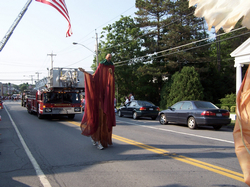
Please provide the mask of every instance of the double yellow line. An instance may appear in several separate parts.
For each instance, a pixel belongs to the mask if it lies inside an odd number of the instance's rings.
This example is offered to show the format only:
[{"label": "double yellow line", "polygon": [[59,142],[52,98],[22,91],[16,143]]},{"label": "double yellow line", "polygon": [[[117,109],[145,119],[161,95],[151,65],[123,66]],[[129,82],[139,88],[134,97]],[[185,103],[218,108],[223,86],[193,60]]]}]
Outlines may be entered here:
[{"label": "double yellow line", "polygon": [[195,166],[214,172],[220,174],[234,179],[239,181],[244,182],[243,175],[243,174],[236,172],[220,167],[204,162],[194,159],[172,153],[168,153],[170,152],[168,151],[151,146],[129,139],[120,136],[114,135],[113,134],[113,138],[120,141],[139,147],[155,153],[164,155],[176,160]]},{"label": "double yellow line", "polygon": [[[114,135],[113,133],[112,138],[128,144],[133,145],[152,152],[166,156],[170,157],[171,158],[188,164],[204,169],[220,174],[233,179],[237,180],[241,182],[244,182],[243,174],[236,172],[220,167],[204,162],[184,156],[173,153],[170,153],[170,152],[163,149],[161,149],[148,145],[129,139],[116,135]],[[80,126],[80,123],[72,121],[67,121],[70,123],[75,125]]]}]

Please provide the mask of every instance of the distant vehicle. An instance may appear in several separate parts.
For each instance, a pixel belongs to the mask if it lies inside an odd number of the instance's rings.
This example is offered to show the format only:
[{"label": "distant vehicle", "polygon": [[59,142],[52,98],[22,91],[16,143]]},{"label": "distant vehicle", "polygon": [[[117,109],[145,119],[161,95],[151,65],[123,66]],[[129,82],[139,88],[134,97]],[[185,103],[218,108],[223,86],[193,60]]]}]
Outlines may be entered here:
[{"label": "distant vehicle", "polygon": [[1,100],[0,101],[0,109],[3,109],[3,104]]},{"label": "distant vehicle", "polygon": [[11,97],[12,100],[19,100],[21,96],[19,95],[21,94],[13,94]]},{"label": "distant vehicle", "polygon": [[152,103],[148,101],[134,100],[128,103],[124,106],[120,107],[118,110],[118,116],[121,117],[124,115],[131,116],[134,118],[132,119],[137,119],[141,117],[150,117],[154,120],[156,119],[160,110],[160,108]]},{"label": "distant vehicle", "polygon": [[186,126],[187,124],[190,129],[194,129],[200,126],[213,126],[214,130],[219,130],[223,125],[227,125],[231,123],[230,114],[228,110],[220,109],[217,106],[210,102],[206,101],[181,101],[176,103],[170,107],[166,110],[159,112],[159,117],[160,115],[159,121],[162,125],[170,123],[181,124],[185,124]]}]

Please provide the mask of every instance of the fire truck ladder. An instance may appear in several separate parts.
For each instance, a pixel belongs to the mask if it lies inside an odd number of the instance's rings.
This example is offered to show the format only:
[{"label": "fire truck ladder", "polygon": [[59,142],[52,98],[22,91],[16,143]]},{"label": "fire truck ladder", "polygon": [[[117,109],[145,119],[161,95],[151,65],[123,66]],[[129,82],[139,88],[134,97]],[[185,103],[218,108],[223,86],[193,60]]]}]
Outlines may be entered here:
[{"label": "fire truck ladder", "polygon": [[22,18],[26,11],[27,11],[28,7],[32,1],[33,0],[28,0],[25,5],[21,11],[18,15],[18,17],[17,17],[12,25],[4,37],[0,43],[0,53],[11,36],[14,30]]}]

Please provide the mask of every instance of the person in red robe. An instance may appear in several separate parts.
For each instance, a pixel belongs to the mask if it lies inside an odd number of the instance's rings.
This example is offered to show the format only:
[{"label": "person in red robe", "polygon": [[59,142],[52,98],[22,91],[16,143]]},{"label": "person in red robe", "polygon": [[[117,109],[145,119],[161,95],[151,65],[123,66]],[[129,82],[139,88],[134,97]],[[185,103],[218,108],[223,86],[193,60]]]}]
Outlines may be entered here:
[{"label": "person in red robe", "polygon": [[80,126],[82,131],[82,135],[91,136],[93,145],[97,145],[97,149],[102,149],[108,147],[108,145],[112,145],[112,129],[116,124],[114,106],[115,91],[114,70],[114,66],[111,60],[111,54],[107,54],[106,59],[101,61],[95,73],[92,75],[87,72],[81,68],[78,69],[84,73],[85,83],[85,109],[83,117]]}]

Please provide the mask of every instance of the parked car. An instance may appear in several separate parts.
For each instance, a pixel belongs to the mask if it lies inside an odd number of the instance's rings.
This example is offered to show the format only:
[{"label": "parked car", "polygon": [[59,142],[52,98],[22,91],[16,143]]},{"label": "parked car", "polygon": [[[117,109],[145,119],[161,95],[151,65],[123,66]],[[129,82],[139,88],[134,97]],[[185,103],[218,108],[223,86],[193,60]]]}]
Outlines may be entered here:
[{"label": "parked car", "polygon": [[160,115],[159,122],[163,125],[168,123],[183,124],[187,124],[190,129],[194,129],[198,127],[199,126],[213,126],[214,130],[219,130],[223,125],[227,125],[231,123],[230,114],[228,110],[220,109],[217,106],[210,102],[206,101],[181,101],[176,103],[170,107],[166,110],[159,112],[159,117]]},{"label": "parked car", "polygon": [[0,101],[0,109],[3,109],[3,104],[1,100]]},{"label": "parked car", "polygon": [[129,102],[125,105],[123,106],[118,109],[118,116],[121,117],[124,115],[131,116],[134,118],[132,119],[137,119],[141,117],[150,117],[154,120],[156,119],[160,110],[160,108],[159,107],[154,105],[152,102],[146,101],[136,100],[132,100],[134,101]]}]

